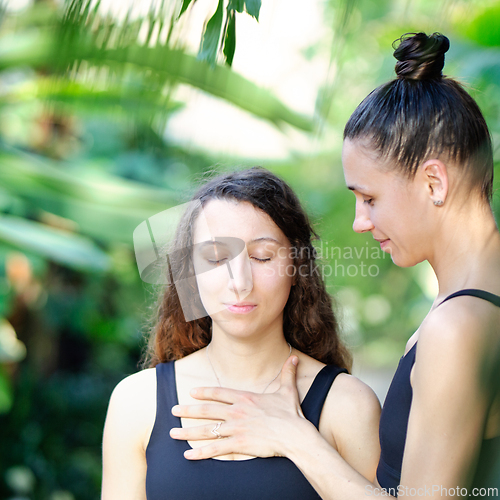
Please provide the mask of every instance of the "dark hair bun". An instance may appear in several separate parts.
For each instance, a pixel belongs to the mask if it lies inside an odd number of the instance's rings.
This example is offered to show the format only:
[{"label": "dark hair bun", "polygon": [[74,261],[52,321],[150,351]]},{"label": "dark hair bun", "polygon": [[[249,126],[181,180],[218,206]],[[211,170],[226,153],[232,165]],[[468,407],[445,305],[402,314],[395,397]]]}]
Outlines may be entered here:
[{"label": "dark hair bun", "polygon": [[[407,33],[393,43],[394,50],[394,56],[398,61],[395,67],[397,77],[401,79],[424,80],[440,79],[442,76],[442,70],[444,66],[444,55],[449,49],[449,41],[447,37],[439,33],[435,33],[429,36],[424,33]],[[395,49],[394,44],[400,40],[399,46]]]}]

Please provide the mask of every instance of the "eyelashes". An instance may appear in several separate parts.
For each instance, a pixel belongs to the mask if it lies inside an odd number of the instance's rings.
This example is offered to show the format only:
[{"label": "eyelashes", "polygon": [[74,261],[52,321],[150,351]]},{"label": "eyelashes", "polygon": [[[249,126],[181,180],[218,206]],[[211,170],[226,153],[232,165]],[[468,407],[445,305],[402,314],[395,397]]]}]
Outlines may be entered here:
[{"label": "eyelashes", "polygon": [[[214,260],[207,259],[207,262],[212,265],[219,265],[229,260],[226,258],[222,258],[224,259]],[[261,263],[267,262],[271,260],[271,258],[265,258],[261,259],[256,257],[251,257],[251,259]]]},{"label": "eyelashes", "polygon": [[207,259],[207,262],[210,264],[215,265],[219,265],[228,260],[229,259],[226,258],[218,260],[213,260]]},{"label": "eyelashes", "polygon": [[363,203],[363,204],[367,204],[371,206],[373,206],[374,202],[374,197],[370,197],[370,196],[364,193],[361,193],[357,191],[355,191],[354,194],[356,198],[356,200],[357,204],[360,200],[361,199]]}]

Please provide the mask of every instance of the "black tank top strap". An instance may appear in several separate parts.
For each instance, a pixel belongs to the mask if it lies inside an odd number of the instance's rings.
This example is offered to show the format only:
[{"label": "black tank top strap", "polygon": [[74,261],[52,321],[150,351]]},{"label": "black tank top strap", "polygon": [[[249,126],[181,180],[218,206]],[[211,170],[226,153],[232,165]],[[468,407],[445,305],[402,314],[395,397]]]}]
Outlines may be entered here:
[{"label": "black tank top strap", "polygon": [[169,362],[167,363],[161,363],[156,366],[157,382],[157,415],[159,414],[163,416],[161,420],[156,422],[155,425],[164,426],[167,430],[178,426],[178,422],[177,417],[174,417],[171,412],[171,408],[178,403],[174,366],[174,362]]},{"label": "black tank top strap", "polygon": [[322,368],[315,378],[301,405],[304,416],[318,428],[321,412],[323,408],[324,402],[332,384],[339,373],[348,373],[346,369],[333,365],[327,365]]},{"label": "black tank top strap", "polygon": [[489,302],[499,307],[500,307],[500,297],[492,293],[483,290],[477,289],[464,289],[453,293],[446,297],[439,305],[443,304],[445,302],[455,297],[462,296],[472,296],[480,298]]}]

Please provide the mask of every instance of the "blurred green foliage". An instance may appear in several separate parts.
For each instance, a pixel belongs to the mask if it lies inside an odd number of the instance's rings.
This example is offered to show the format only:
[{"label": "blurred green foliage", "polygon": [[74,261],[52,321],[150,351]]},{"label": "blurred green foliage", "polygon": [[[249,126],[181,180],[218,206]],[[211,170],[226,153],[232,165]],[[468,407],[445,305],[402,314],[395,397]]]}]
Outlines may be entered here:
[{"label": "blurred green foliage", "polygon": [[[500,1],[468,2],[329,0],[325,5],[324,23],[332,28],[330,72],[318,96],[314,119],[303,116],[281,102],[270,92],[217,62],[218,56],[230,65],[236,49],[236,14],[244,11],[258,19],[260,0],[220,1],[202,31],[199,55],[191,54],[173,34],[196,0],[163,1],[143,17],[128,14],[120,20],[100,12],[97,2],[70,0],[61,8],[49,1],[37,1],[18,14],[3,11],[0,32],[0,258],[0,418],[0,497],[60,500],[99,498],[101,469],[100,446],[106,407],[112,388],[123,376],[136,371],[151,291],[139,280],[132,247],[132,232],[139,223],[154,214],[186,200],[195,179],[221,158],[191,151],[165,139],[163,131],[168,120],[188,103],[172,98],[174,89],[181,84],[202,90],[285,130],[284,124],[309,132],[323,146],[314,154],[263,164],[284,178],[296,189],[313,219],[322,239],[316,242],[328,286],[341,304],[346,339],[366,362],[390,365],[400,356],[407,338],[422,320],[432,300],[432,275],[425,265],[399,270],[371,239],[351,232],[354,207],[352,195],[344,186],[340,162],[342,127],[357,104],[377,85],[394,76],[390,44],[403,33],[413,31],[441,31],[453,39],[445,70],[465,82],[484,112],[497,146],[500,138],[500,41],[498,37]],[[223,169],[245,164],[245,160],[225,157]],[[499,194],[494,195],[494,213],[500,214]]]},{"label": "blurred green foliage", "polygon": [[[214,67],[218,52],[222,52],[225,62],[231,67],[236,47],[236,13],[247,13],[258,21],[261,5],[261,0],[222,0],[218,0],[217,6],[215,12],[205,25],[202,36],[198,58],[208,62]],[[180,11],[179,18],[194,4],[196,0],[183,0]]]}]

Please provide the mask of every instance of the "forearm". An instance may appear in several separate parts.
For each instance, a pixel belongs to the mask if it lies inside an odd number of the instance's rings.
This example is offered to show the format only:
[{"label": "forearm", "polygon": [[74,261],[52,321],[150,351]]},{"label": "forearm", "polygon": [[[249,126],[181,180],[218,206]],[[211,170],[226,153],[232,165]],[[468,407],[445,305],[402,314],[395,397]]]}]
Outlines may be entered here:
[{"label": "forearm", "polygon": [[286,456],[295,463],[318,493],[325,500],[361,500],[374,491],[376,487],[350,466],[339,454],[320,434],[313,425],[306,421],[301,419],[287,444],[285,451]]}]

